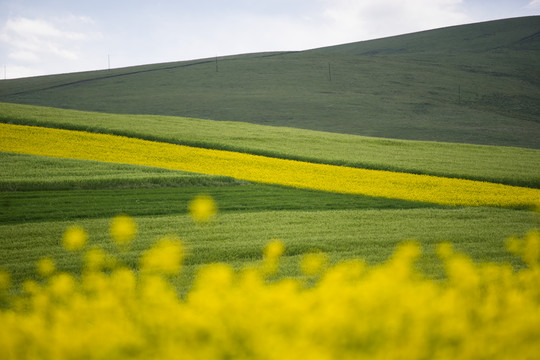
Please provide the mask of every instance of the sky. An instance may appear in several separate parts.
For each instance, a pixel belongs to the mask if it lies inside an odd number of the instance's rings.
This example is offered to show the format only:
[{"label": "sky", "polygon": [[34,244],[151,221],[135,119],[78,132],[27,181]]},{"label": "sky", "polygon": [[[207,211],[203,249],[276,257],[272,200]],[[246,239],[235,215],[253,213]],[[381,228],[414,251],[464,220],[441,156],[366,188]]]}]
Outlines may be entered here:
[{"label": "sky", "polygon": [[303,50],[372,39],[456,25],[506,18],[534,15],[540,15],[540,0],[196,0],[192,1],[178,0],[94,0],[90,1],[68,0],[0,0],[0,80],[32,76],[94,70],[258,52]]}]

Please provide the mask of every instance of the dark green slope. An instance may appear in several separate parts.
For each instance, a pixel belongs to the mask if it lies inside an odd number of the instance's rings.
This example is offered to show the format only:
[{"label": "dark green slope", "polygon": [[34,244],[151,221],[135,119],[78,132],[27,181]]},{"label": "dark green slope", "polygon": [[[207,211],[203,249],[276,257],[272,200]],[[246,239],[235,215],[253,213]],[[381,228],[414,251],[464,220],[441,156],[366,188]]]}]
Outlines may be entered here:
[{"label": "dark green slope", "polygon": [[468,52],[472,53],[498,51],[503,49],[520,50],[540,50],[540,30],[539,26],[540,19],[539,15],[530,17],[516,18],[465,25],[456,26],[368,41],[339,45],[313,50],[319,51],[359,55],[392,54],[407,54],[430,53],[435,54],[439,53],[450,54],[454,52],[464,53]]},{"label": "dark green slope", "polygon": [[237,121],[382,137],[501,145],[540,148],[540,16],[536,16],[460,26],[299,52],[249,54],[213,59],[142,66],[130,68],[2,81],[0,85],[0,101],[118,113],[175,115],[218,120]]}]

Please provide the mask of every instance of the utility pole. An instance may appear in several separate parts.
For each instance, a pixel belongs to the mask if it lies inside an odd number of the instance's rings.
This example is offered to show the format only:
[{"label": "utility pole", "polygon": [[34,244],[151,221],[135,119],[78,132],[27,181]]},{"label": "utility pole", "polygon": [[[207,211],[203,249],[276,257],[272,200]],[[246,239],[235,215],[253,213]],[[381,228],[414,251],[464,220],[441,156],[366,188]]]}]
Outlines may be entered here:
[{"label": "utility pole", "polygon": [[332,80],[331,69],[331,65],[332,64],[328,63],[328,71],[329,79],[330,83]]},{"label": "utility pole", "polygon": [[110,71],[110,54],[108,54],[108,71]]},{"label": "utility pole", "polygon": [[8,66],[4,65],[4,80],[8,79],[7,78],[7,67]]},{"label": "utility pole", "polygon": [[215,67],[217,73],[218,71],[218,58],[216,54],[215,61]]}]

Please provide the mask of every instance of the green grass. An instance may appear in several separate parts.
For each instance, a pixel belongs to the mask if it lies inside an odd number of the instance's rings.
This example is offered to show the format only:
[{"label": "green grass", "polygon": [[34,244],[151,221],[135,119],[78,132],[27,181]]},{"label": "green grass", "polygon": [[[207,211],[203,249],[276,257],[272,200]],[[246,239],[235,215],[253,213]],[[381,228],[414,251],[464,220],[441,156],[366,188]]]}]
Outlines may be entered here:
[{"label": "green grass", "polygon": [[120,69],[0,81],[0,101],[113,113],[169,115],[307,129],[378,137],[540,148],[540,73],[536,64],[540,51],[537,34],[540,30],[540,17],[535,16],[447,28],[389,38],[299,52],[253,54],[233,56],[218,59],[220,72],[216,72],[214,59],[151,65]]},{"label": "green grass", "polygon": [[540,162],[540,150],[531,149],[417,141],[409,141],[320,132],[291,128],[282,128],[235,122],[225,122],[177,117],[120,115],[74,111],[40,107],[0,103],[0,121],[5,122],[111,133],[180,144],[237,151],[300,160],[358,167],[481,180],[521,186],[540,187],[540,174],[537,169]]},{"label": "green grass", "polygon": [[0,224],[60,220],[72,220],[105,217],[111,217],[120,213],[125,213],[135,216],[187,214],[187,204],[197,195],[203,193],[212,196],[218,203],[220,212],[240,212],[286,210],[315,210],[412,208],[439,207],[431,204],[390,199],[330,193],[258,184],[247,184],[242,186],[224,185],[218,187],[204,186],[195,186],[175,188],[145,188],[139,189],[36,191],[12,192],[0,192]]},{"label": "green grass", "polygon": [[64,159],[0,152],[0,191],[63,190],[127,189],[172,187],[211,186],[239,185],[245,182],[222,176],[215,176],[179,171],[174,171],[152,167],[105,163],[93,161]]},{"label": "green grass", "polygon": [[[424,253],[418,266],[430,276],[439,277],[443,275],[443,270],[435,254],[436,244],[451,240],[457,250],[469,254],[476,261],[508,262],[520,267],[521,263],[504,250],[504,239],[511,235],[522,235],[538,222],[538,216],[522,211],[488,208],[464,208],[460,209],[432,209],[338,210],[310,211],[304,210],[233,212],[219,213],[212,223],[201,226],[196,224],[186,215],[147,216],[137,217],[139,235],[129,252],[120,256],[127,265],[134,266],[141,252],[162,236],[173,233],[183,240],[188,251],[183,276],[174,281],[186,287],[199,265],[214,262],[227,262],[238,268],[252,264],[260,260],[264,245],[274,238],[279,238],[284,242],[286,249],[279,276],[299,276],[297,265],[301,254],[315,249],[324,251],[329,254],[332,262],[359,257],[371,264],[380,263],[388,258],[400,242],[409,239],[416,239],[422,245]],[[89,247],[100,246],[113,253],[117,252],[108,235],[109,218],[98,218],[73,221],[43,221],[38,223],[0,224],[0,265],[12,273],[16,283],[26,278],[35,277],[35,262],[43,256],[50,255],[57,261],[61,270],[80,270],[81,255],[67,255],[59,243],[64,230],[71,224],[80,224],[90,233]]]}]

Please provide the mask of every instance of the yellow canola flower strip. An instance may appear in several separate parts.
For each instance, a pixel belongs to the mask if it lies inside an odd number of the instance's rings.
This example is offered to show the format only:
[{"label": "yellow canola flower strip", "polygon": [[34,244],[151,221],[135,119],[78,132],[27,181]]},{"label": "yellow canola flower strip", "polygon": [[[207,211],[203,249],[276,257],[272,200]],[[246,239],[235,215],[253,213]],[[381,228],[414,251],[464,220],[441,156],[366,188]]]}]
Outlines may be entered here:
[{"label": "yellow canola flower strip", "polygon": [[80,159],[150,166],[208,174],[226,176],[249,181],[341,193],[354,194],[460,206],[540,206],[540,190],[485,182],[376,170],[371,170],[280,159],[228,151],[197,148],[112,135],[66,130],[7,124],[0,124],[0,151],[64,158]]}]

